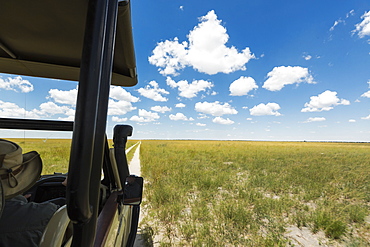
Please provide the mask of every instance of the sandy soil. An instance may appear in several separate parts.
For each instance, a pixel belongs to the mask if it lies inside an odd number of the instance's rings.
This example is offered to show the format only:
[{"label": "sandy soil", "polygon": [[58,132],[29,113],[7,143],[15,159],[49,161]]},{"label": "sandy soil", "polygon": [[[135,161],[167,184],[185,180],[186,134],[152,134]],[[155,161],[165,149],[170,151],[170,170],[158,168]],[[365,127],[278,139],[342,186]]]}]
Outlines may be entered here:
[{"label": "sandy soil", "polygon": [[138,146],[137,147],[135,151],[134,155],[131,161],[130,162],[129,166],[130,174],[136,175],[137,176],[141,176],[140,156],[140,148],[141,142],[138,142],[138,143],[126,150],[126,154],[127,153],[131,150],[131,148]]},{"label": "sandy soil", "polygon": [[[137,176],[141,176],[140,156],[140,148],[141,142],[139,142],[125,151],[128,153],[132,148],[136,147],[136,149],[133,157],[129,165],[130,174],[133,174]],[[140,224],[141,220],[143,217],[143,212],[141,209],[139,221],[139,226],[137,234],[134,245],[134,247],[144,247],[144,241],[141,234]],[[137,147],[135,146],[138,145]]]}]

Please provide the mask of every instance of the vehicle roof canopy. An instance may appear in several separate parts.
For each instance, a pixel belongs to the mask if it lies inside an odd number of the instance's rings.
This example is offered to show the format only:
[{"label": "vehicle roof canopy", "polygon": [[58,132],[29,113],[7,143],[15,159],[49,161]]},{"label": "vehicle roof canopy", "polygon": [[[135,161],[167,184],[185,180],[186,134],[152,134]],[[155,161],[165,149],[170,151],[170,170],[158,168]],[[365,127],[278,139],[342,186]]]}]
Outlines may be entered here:
[{"label": "vehicle roof canopy", "polygon": [[[12,0],[10,1],[1,1],[0,14],[0,72],[14,74],[77,81],[79,80],[80,65],[88,4],[88,0],[66,0],[60,1],[40,0],[36,1],[22,0]],[[128,1],[119,1],[117,31],[114,52],[114,58],[112,80],[112,85],[125,86],[132,86],[137,84],[136,64],[133,43],[130,11]]]}]

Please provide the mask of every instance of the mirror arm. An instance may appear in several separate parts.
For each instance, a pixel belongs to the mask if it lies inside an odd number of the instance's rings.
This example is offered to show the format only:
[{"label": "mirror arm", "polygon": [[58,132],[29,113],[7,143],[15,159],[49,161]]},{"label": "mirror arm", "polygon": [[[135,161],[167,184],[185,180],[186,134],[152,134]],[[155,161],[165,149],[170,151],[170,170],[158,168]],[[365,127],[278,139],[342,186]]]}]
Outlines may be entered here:
[{"label": "mirror arm", "polygon": [[132,126],[126,125],[116,125],[114,128],[113,143],[114,141],[114,155],[117,163],[121,184],[124,185],[126,181],[126,177],[130,175],[126,154],[125,150],[127,141],[127,137],[132,135],[133,130]]}]

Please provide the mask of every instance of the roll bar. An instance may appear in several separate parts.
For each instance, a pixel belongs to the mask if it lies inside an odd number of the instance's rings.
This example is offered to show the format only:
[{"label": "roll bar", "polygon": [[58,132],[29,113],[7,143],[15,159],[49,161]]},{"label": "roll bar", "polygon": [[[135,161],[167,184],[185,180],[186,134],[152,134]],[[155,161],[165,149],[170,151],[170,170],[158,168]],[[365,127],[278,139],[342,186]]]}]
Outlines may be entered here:
[{"label": "roll bar", "polygon": [[113,61],[113,51],[117,19],[117,12],[118,4],[116,0],[89,0],[84,42],[80,68],[79,90],[77,99],[76,110],[69,168],[69,182],[67,186],[67,208],[69,217],[74,224],[72,246],[92,246],[94,239],[90,237],[95,235],[98,206],[99,189],[104,149],[104,142],[108,103]]},{"label": "roll bar", "polygon": [[[1,0],[0,15],[0,72],[23,75],[79,81],[75,118],[74,122],[66,122],[46,120],[0,119],[0,128],[42,130],[73,131],[69,168],[67,191],[67,212],[74,225],[72,246],[92,246],[94,239],[97,217],[100,179],[105,147],[105,134],[110,85],[131,86],[137,84],[136,64],[133,44],[130,8],[130,0],[70,0],[55,2],[44,0],[33,2],[25,0],[17,0],[11,1]],[[122,133],[128,129],[119,127],[120,131],[115,132],[117,149],[121,149],[127,140]],[[35,34],[34,26],[43,26],[43,32]],[[120,168],[121,181],[129,169]],[[123,162],[125,157],[117,153],[118,162]],[[23,21],[18,20],[14,12],[22,14]]]}]

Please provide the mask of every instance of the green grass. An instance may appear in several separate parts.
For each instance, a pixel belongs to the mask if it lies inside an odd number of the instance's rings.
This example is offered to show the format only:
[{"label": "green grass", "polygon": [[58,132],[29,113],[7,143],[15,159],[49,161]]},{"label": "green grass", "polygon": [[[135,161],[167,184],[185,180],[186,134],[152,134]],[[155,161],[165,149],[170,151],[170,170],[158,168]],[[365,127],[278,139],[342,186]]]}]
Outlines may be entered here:
[{"label": "green grass", "polygon": [[[43,163],[43,169],[42,174],[52,174],[55,172],[64,173],[68,172],[69,159],[71,143],[71,139],[28,139],[20,138],[18,139],[7,139],[18,144],[23,149],[23,153],[31,151],[37,151],[42,159]],[[127,148],[133,145],[138,141],[130,140],[127,143]],[[108,140],[109,146],[112,147],[113,140]]]},{"label": "green grass", "polygon": [[[154,236],[161,236],[160,246],[286,246],[292,243],[285,235],[287,226],[308,227],[313,233],[322,232],[333,243],[340,243],[346,246],[370,246],[370,226],[368,221],[370,200],[370,144],[362,143],[315,143],[281,142],[204,141],[143,141],[141,147],[141,156],[142,174],[146,181],[143,206],[148,212],[142,224],[142,230],[149,244]],[[22,147],[24,152],[35,150],[39,152],[44,163],[43,174],[68,171],[68,163],[71,140],[59,139],[11,139]],[[129,140],[127,147],[136,144],[136,140]],[[135,147],[128,155],[128,159],[132,158]]]},{"label": "green grass", "polygon": [[330,241],[345,242],[347,246],[356,243],[369,243],[369,236],[364,233],[369,230],[364,218],[369,215],[370,195],[370,144],[336,143],[254,142],[228,141],[142,141],[141,156],[142,173],[148,183],[145,189],[145,205],[150,212],[143,224],[162,236],[161,245],[198,246],[286,246],[290,242],[284,235],[286,227],[291,225],[310,228],[312,232],[322,231]]}]

